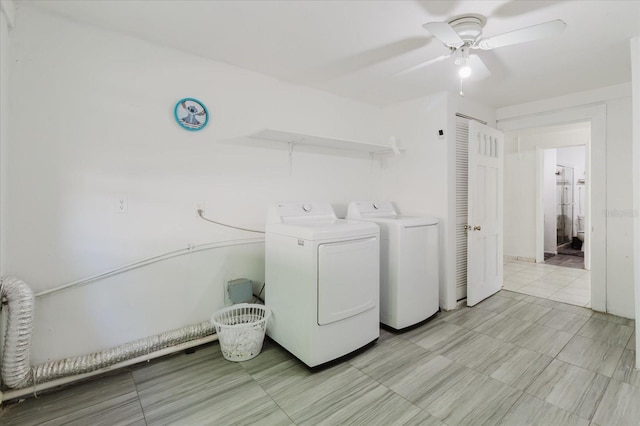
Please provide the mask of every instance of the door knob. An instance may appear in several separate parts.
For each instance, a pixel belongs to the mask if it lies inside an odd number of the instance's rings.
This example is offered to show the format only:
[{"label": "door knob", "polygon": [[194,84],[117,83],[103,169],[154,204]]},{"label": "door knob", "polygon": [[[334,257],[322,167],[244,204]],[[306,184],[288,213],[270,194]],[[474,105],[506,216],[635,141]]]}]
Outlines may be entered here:
[{"label": "door knob", "polygon": [[474,226],[473,229],[475,231],[479,231],[481,230],[481,226]]}]

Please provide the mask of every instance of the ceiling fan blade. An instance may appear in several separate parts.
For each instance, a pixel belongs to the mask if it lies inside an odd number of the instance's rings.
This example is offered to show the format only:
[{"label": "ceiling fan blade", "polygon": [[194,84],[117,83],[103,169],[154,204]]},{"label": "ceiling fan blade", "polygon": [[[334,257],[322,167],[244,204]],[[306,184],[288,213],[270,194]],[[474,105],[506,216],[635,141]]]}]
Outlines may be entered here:
[{"label": "ceiling fan blade", "polygon": [[532,41],[553,36],[562,33],[566,27],[566,23],[559,19],[539,24],[480,40],[474,47],[484,50],[489,50],[505,46]]},{"label": "ceiling fan blade", "polygon": [[449,47],[457,48],[463,46],[464,42],[452,27],[448,23],[444,22],[430,22],[423,25],[423,27],[427,30],[434,36],[439,39],[442,43]]},{"label": "ceiling fan blade", "polygon": [[416,65],[404,70],[397,73],[393,74],[393,77],[402,76],[435,63],[439,62],[450,57],[453,53],[448,53],[450,54],[443,55],[426,61]]},{"label": "ceiling fan blade", "polygon": [[470,80],[477,81],[483,80],[489,77],[491,73],[485,64],[479,56],[475,54],[471,54],[469,57],[469,62],[468,64],[472,71],[472,72],[469,78]]}]

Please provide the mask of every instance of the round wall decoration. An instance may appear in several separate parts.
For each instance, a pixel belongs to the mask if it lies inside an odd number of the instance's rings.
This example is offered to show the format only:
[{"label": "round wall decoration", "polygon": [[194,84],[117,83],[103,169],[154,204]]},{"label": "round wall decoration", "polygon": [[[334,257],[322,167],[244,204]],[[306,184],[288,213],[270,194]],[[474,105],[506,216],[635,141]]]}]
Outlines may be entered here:
[{"label": "round wall decoration", "polygon": [[176,121],[185,129],[191,131],[196,131],[205,127],[209,119],[209,115],[207,110],[203,103],[196,99],[192,98],[184,98],[177,102],[174,112]]}]

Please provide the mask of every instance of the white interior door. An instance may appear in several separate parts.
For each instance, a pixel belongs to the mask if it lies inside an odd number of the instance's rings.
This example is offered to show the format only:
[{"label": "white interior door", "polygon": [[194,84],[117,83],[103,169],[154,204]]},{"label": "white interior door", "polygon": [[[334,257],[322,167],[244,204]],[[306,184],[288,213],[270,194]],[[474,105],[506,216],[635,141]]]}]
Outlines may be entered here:
[{"label": "white interior door", "polygon": [[467,232],[468,240],[467,263],[467,306],[473,306],[501,289],[503,281],[503,167],[504,137],[500,131],[474,121],[469,121],[468,219]]}]

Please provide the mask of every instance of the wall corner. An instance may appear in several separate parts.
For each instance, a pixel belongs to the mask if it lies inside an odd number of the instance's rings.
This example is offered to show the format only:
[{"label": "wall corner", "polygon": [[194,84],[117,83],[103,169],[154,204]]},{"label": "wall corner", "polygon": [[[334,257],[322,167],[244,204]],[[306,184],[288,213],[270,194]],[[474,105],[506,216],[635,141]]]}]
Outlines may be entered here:
[{"label": "wall corner", "polygon": [[5,17],[6,18],[9,29],[13,28],[15,25],[15,5],[13,0],[0,0],[0,10]]},{"label": "wall corner", "polygon": [[[632,137],[632,160],[634,197],[633,204],[633,231],[634,251],[633,255],[635,292],[635,312],[636,324],[640,323],[640,124],[637,119],[633,121]],[[640,116],[640,37],[631,38],[630,48],[632,76],[632,116],[636,117]],[[636,327],[636,369],[640,369],[640,328]]]}]

